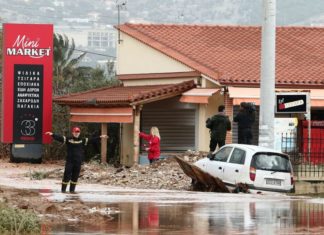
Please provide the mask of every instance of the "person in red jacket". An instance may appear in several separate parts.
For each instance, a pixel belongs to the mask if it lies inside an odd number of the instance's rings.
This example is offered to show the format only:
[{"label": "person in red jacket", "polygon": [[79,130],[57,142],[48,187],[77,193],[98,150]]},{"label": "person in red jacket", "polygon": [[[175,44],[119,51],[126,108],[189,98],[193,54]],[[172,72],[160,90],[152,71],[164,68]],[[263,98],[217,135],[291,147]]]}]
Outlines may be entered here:
[{"label": "person in red jacket", "polygon": [[151,164],[152,163],[155,161],[159,160],[160,154],[160,136],[159,131],[157,127],[152,127],[150,131],[150,134],[146,134],[142,132],[139,133],[139,136],[147,141],[149,145],[145,149],[148,153],[148,158]]}]

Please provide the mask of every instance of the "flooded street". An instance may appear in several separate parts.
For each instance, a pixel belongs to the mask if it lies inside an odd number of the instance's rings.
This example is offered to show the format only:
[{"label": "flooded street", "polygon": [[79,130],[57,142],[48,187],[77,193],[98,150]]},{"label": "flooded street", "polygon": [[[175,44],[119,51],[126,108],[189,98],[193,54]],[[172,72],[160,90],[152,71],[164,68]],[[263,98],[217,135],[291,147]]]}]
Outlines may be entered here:
[{"label": "flooded street", "polygon": [[[0,185],[14,190],[8,193],[6,188],[2,188],[2,197],[16,205],[26,207],[36,211],[42,216],[42,234],[177,234],[181,235],[186,234],[307,234],[324,234],[324,198],[316,198],[297,196],[289,196],[282,194],[267,195],[196,192],[180,190],[137,189],[128,187],[121,187],[92,183],[81,182],[77,187],[77,194],[63,194],[59,191],[61,187],[61,178],[47,178],[40,180],[35,180],[28,176],[33,169],[34,165],[18,165],[14,169],[13,165],[3,163],[0,169]],[[51,170],[60,166],[42,165],[43,170]]]},{"label": "flooded street", "polygon": [[115,188],[108,191],[82,191],[78,194],[62,194],[58,192],[41,193],[50,200],[59,201],[79,200],[86,203],[97,202],[97,206],[92,208],[90,212],[97,211],[106,214],[106,219],[90,225],[71,217],[71,223],[45,229],[52,234],[311,234],[324,234],[324,199],[317,199],[302,197],[291,197],[282,195],[225,194],[190,192],[168,191],[120,189]]}]

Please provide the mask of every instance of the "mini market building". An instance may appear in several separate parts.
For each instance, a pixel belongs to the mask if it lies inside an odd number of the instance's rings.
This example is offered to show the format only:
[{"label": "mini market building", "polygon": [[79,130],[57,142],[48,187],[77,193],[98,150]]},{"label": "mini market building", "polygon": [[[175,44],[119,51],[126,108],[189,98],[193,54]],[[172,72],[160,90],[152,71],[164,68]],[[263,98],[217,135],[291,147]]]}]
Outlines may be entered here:
[{"label": "mini market building", "polygon": [[[260,91],[261,27],[247,26],[189,25],[161,24],[124,24],[117,27],[120,32],[120,41],[117,47],[117,78],[124,84],[118,87],[102,88],[86,92],[55,98],[54,101],[60,104],[70,106],[71,122],[93,122],[102,123],[102,129],[104,134],[106,129],[106,123],[113,122],[122,123],[121,133],[121,150],[120,157],[123,164],[130,165],[138,163],[141,146],[137,133],[139,130],[149,132],[150,126],[157,126],[161,133],[161,152],[173,152],[189,150],[209,151],[209,131],[205,126],[205,120],[217,112],[217,107],[221,104],[225,104],[226,112],[231,118],[238,112],[239,104],[244,101],[259,104]],[[324,121],[324,28],[302,27],[277,27],[276,42],[276,89],[281,91],[310,92],[312,116]],[[237,142],[237,126],[233,122],[233,130],[228,133],[226,143]],[[254,134],[253,144],[258,144],[258,119],[253,128]],[[285,114],[280,117],[290,117],[294,116],[304,120],[304,115]]]}]

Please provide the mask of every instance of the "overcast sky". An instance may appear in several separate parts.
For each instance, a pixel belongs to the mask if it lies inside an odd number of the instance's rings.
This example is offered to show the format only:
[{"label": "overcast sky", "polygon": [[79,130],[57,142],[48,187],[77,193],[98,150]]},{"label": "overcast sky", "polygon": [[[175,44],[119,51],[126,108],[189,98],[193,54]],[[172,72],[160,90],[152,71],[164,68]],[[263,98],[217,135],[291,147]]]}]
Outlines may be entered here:
[{"label": "overcast sky", "polygon": [[[100,24],[109,24],[114,25],[118,23],[117,5],[126,2],[125,6],[120,7],[120,19],[121,23],[126,22],[178,23],[201,24],[231,24],[254,25],[261,25],[262,16],[262,0],[127,0],[73,0],[54,0],[50,1],[40,0],[0,0],[0,14],[1,22],[41,23],[70,24],[64,19],[69,18],[78,18],[87,19],[92,22],[96,21]],[[277,0],[277,25],[321,25],[324,21],[324,0]]]}]

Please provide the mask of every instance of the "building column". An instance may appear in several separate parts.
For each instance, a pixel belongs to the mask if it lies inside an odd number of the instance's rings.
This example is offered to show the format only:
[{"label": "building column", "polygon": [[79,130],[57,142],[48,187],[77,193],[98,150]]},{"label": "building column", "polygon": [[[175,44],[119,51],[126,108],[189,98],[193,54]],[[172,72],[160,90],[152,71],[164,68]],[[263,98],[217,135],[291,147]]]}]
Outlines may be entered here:
[{"label": "building column", "polygon": [[139,162],[139,147],[140,139],[139,141],[140,123],[140,118],[141,106],[136,106],[134,109],[134,137],[133,142],[134,150],[133,161],[133,165],[137,165]]},{"label": "building column", "polygon": [[234,112],[233,99],[229,97],[229,96],[228,92],[225,92],[224,95],[224,102],[226,115],[228,115],[231,122],[232,128],[232,130],[229,132],[227,132],[226,139],[226,144],[233,143],[232,134],[233,128],[233,114]]},{"label": "building column", "polygon": [[[101,163],[107,163],[107,139],[105,138],[101,138]],[[107,123],[102,123],[101,126],[101,135],[108,135],[107,128]]]},{"label": "building column", "polygon": [[209,151],[209,138],[210,136],[209,131],[206,127],[205,122],[207,118],[207,105],[205,104],[199,104],[198,109],[196,112],[198,112],[198,117],[197,119],[198,123],[195,128],[196,128],[195,132],[196,134],[195,139],[197,140],[195,148],[201,151]]}]

